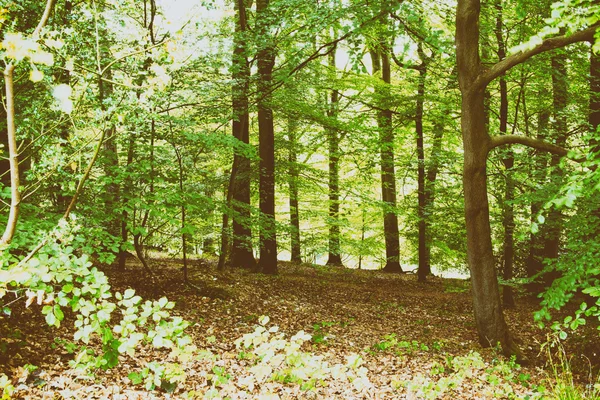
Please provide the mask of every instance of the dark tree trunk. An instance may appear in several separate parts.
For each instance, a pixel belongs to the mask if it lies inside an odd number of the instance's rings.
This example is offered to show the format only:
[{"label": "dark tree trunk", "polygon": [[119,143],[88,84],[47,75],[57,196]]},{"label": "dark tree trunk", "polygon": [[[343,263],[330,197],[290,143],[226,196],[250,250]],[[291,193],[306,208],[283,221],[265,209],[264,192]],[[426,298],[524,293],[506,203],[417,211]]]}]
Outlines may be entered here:
[{"label": "dark tree trunk", "polygon": [[297,133],[298,124],[295,116],[291,116],[289,120],[288,130],[289,166],[289,205],[290,209],[291,251],[291,261],[297,263],[301,263],[301,250],[300,229],[299,206],[299,190],[298,186],[299,176],[299,169],[297,161],[298,144]]},{"label": "dark tree trunk", "polygon": [[568,154],[567,149],[520,135],[501,135],[491,138],[486,130],[485,117],[485,91],[489,83],[513,67],[540,53],[566,46],[572,43],[591,40],[595,32],[595,27],[582,30],[568,36],[555,37],[544,41],[532,49],[515,54],[497,63],[489,68],[484,68],[481,62],[479,51],[479,38],[480,0],[458,0],[456,19],[456,49],[459,84],[462,96],[461,113],[461,122],[464,150],[464,160],[463,181],[465,197],[465,212],[467,236],[467,254],[471,277],[475,318],[481,345],[495,345],[499,342],[506,354],[516,354],[518,358],[522,356],[511,335],[504,319],[497,280],[492,246],[487,193],[486,161],[489,151],[495,147],[514,144],[522,144],[564,156]]},{"label": "dark tree trunk", "polygon": [[386,253],[386,263],[382,271],[394,273],[401,273],[402,269],[399,259],[399,239],[398,220],[396,212],[396,185],[394,161],[394,133],[392,123],[392,112],[389,107],[390,101],[390,95],[391,73],[388,48],[384,42],[380,41],[375,49],[371,51],[371,55],[373,67],[373,75],[378,77],[383,81],[375,87],[375,91],[380,109],[377,116],[377,120],[379,128],[381,179],[383,210],[383,223]]},{"label": "dark tree trunk", "polygon": [[[532,278],[543,271],[543,242],[539,232],[530,234],[529,253],[526,263],[527,277]],[[534,171],[531,177],[535,183],[540,184],[546,179],[547,155],[536,150],[533,152],[534,164]],[[538,114],[537,130],[536,139],[541,139],[547,137],[547,131],[550,115],[549,111],[543,111]],[[536,223],[536,219],[544,204],[538,199],[531,202],[530,211],[532,223]],[[539,278],[528,284],[528,290],[533,293],[540,293],[543,288]]]},{"label": "dark tree trunk", "polygon": [[[418,176],[418,237],[418,281],[422,282],[426,281],[426,277],[431,274],[430,261],[428,254],[426,213],[426,199],[425,176],[425,160],[424,143],[423,120],[423,114],[427,68],[425,61],[423,60],[418,70],[419,74],[415,116],[415,124],[417,140]],[[420,50],[421,58],[425,55]]]},{"label": "dark tree trunk", "polygon": [[[235,177],[234,181],[232,199],[233,221],[233,236],[230,263],[233,268],[241,268],[256,269],[256,262],[253,256],[250,208],[251,193],[250,186],[252,174],[250,160],[242,154],[234,154],[236,171],[231,170]],[[245,36],[247,29],[246,6],[244,0],[235,0],[236,24],[234,38],[234,50],[232,62],[232,67],[234,84],[232,93],[233,103],[233,121],[232,126],[233,136],[245,144],[249,144],[249,121],[248,98],[250,70],[247,58],[246,40]]]},{"label": "dark tree trunk", "polygon": [[[209,230],[205,231],[202,239],[202,256],[216,256],[215,245],[215,241],[211,234],[213,233],[215,213],[213,208],[208,210],[209,214],[207,218],[209,222]],[[213,198],[214,194],[213,187],[207,186],[204,193],[207,198]]]},{"label": "dark tree trunk", "polygon": [[[567,126],[566,111],[568,91],[566,63],[566,55],[562,50],[551,57],[552,70],[553,106],[553,135],[555,143],[560,146],[564,146],[567,138]],[[559,251],[562,222],[562,215],[561,211],[554,208],[549,212],[543,227],[543,236],[544,240],[543,251],[543,258],[548,259],[554,259],[558,257]],[[551,172],[550,181],[553,186],[558,187],[562,184],[563,176],[563,172],[559,165],[561,158],[557,155],[552,155],[550,162]],[[547,283],[557,276],[554,274],[548,274],[545,278]]]},{"label": "dark tree trunk", "polygon": [[235,172],[237,169],[236,160],[234,157],[234,161],[227,185],[224,189],[225,207],[222,217],[220,250],[218,259],[217,270],[224,270],[226,261],[230,252],[230,243],[229,220],[230,207],[233,191],[233,186],[235,179]]},{"label": "dark tree trunk", "polygon": [[516,347],[505,321],[501,304],[492,246],[487,191],[486,160],[490,147],[490,138],[486,130],[484,100],[485,102],[485,87],[476,83],[482,68],[479,53],[479,21],[480,5],[478,0],[458,0],[456,21],[456,38],[459,84],[462,95],[461,122],[464,151],[464,160],[463,181],[465,197],[465,213],[467,237],[467,254],[471,277],[475,318],[480,344],[484,346],[496,346],[499,342],[507,355],[516,352]]},{"label": "dark tree trunk", "polygon": [[[120,237],[121,220],[121,216],[114,213],[113,211],[115,207],[120,201],[120,186],[116,179],[119,167],[118,156],[118,151],[116,139],[116,128],[111,122],[110,125],[106,128],[102,157],[104,172],[109,181],[104,187],[104,201],[105,215],[112,217],[106,222],[108,233],[116,237]],[[113,91],[112,83],[99,79],[99,88],[100,94],[99,99],[101,108],[105,113],[107,110],[106,101]],[[111,79],[111,75],[110,70],[104,74],[102,78]]]},{"label": "dark tree trunk", "polygon": [[[129,213],[124,209],[121,216],[121,241],[123,247],[128,241],[128,235],[129,231],[127,226],[129,215]],[[129,140],[126,165],[127,170],[133,162],[134,154],[135,138],[132,130],[129,137]],[[118,263],[120,271],[125,269],[128,252],[122,247],[119,253],[119,259]],[[124,182],[123,193],[126,194],[131,193],[133,184],[129,174],[128,173]],[[124,196],[121,196],[121,202],[126,203],[128,199]]]},{"label": "dark tree trunk", "polygon": [[[338,130],[332,127],[328,127],[327,132],[329,165],[328,166],[329,209],[329,217],[328,221],[329,227],[329,235],[328,258],[327,265],[338,266],[343,266],[341,255],[340,232],[340,199],[339,176],[340,142],[340,136]],[[328,115],[332,120],[337,118],[338,112],[339,92],[334,89],[331,93]],[[329,60],[329,67],[335,71],[336,65],[336,51],[335,49],[330,53]]]},{"label": "dark tree trunk", "polygon": [[432,216],[435,200],[435,184],[439,169],[445,120],[444,117],[440,117],[434,124],[433,131],[433,142],[430,157],[429,165],[427,169],[423,205],[425,216],[425,224],[426,240],[425,257],[426,269],[431,275],[431,255],[432,233],[432,227],[431,214]]},{"label": "dark tree trunk", "polygon": [[598,130],[598,126],[600,126],[600,54],[597,54],[591,51],[590,58],[590,88],[589,121],[591,131],[595,133],[591,142],[592,147],[591,151],[597,154],[600,150],[600,143]]},{"label": "dark tree trunk", "polygon": [[[504,201],[502,206],[504,235],[503,250],[503,278],[508,281],[513,278],[514,242],[514,229],[515,225],[513,204],[514,196],[514,182],[512,169],[514,165],[514,155],[511,149],[507,149],[502,161],[505,168],[505,192]],[[508,89],[505,74],[502,74],[499,79],[500,93],[499,130],[500,134],[507,135],[508,117]],[[498,46],[497,54],[499,62],[506,58],[506,47],[503,35],[503,13],[502,0],[497,0],[495,5],[496,11],[496,21],[495,34]],[[505,285],[503,288],[503,305],[506,307],[514,307],[514,298],[511,286]]]},{"label": "dark tree trunk", "polygon": [[277,252],[275,214],[275,172],[273,111],[271,107],[271,98],[272,74],[275,58],[275,51],[268,33],[269,27],[269,0],[257,0],[256,5],[257,31],[266,43],[262,45],[257,54],[258,80],[258,112],[260,167],[260,209],[261,213],[260,246],[260,255],[259,268],[261,272],[268,274],[277,274]]}]

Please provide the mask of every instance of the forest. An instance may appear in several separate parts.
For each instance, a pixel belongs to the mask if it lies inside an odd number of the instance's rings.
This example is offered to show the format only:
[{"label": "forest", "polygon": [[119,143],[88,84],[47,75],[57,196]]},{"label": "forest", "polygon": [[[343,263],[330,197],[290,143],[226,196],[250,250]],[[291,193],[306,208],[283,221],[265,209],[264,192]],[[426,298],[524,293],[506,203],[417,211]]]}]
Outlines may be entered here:
[{"label": "forest", "polygon": [[137,0],[0,0],[0,57],[3,68],[0,116],[0,399],[486,399],[600,399],[600,49],[600,5],[597,0]]}]

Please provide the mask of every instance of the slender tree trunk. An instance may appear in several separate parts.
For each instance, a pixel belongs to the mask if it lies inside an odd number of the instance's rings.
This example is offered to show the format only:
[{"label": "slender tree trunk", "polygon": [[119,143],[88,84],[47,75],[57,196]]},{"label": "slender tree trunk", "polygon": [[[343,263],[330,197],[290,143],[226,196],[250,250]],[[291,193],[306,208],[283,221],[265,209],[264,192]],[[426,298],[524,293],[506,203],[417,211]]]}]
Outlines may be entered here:
[{"label": "slender tree trunk", "polygon": [[[250,208],[251,195],[250,186],[252,175],[250,160],[242,154],[234,154],[236,170],[232,169],[232,174],[235,174],[232,198],[233,220],[233,239],[230,262],[232,268],[246,268],[254,270],[257,266],[253,255]],[[244,0],[235,0],[234,5],[236,16],[236,24],[234,38],[234,49],[232,61],[232,67],[234,84],[232,92],[233,104],[233,121],[232,126],[233,136],[245,144],[249,144],[249,121],[248,98],[250,70],[247,58],[246,37],[247,28],[246,7]]]},{"label": "slender tree trunk", "polygon": [[[155,174],[154,157],[154,148],[156,129],[156,122],[153,117],[150,122],[150,174],[149,196],[151,202],[154,202],[154,178]],[[141,233],[136,233],[134,236],[134,247],[138,258],[146,270],[152,275],[152,270],[144,254],[144,239]],[[145,209],[140,226],[143,228],[147,227],[150,215],[149,209]]]},{"label": "slender tree trunk", "polygon": [[188,273],[187,250],[187,243],[186,222],[186,205],[184,189],[184,172],[182,154],[173,143],[174,150],[177,158],[179,170],[178,179],[180,195],[181,195],[181,220],[180,218],[181,226],[181,234],[182,252],[183,272],[184,282],[188,283]]},{"label": "slender tree trunk", "polygon": [[600,126],[600,54],[597,54],[591,51],[590,58],[590,93],[589,116],[589,122],[591,131],[595,133],[591,142],[593,152],[597,154],[600,150],[600,141],[598,138],[600,135],[598,131],[598,126]]},{"label": "slender tree trunk", "polygon": [[[340,232],[340,199],[339,176],[340,144],[340,133],[334,128],[328,127],[327,132],[329,165],[328,166],[329,213],[328,262],[325,264],[335,266],[343,266],[341,255]],[[339,94],[338,90],[333,89],[331,93],[328,113],[328,117],[333,120],[337,119],[338,112]],[[335,48],[330,52],[329,59],[329,67],[336,72],[336,50]]]},{"label": "slender tree trunk", "polygon": [[426,270],[431,274],[431,257],[432,235],[432,225],[431,214],[432,216],[435,200],[435,184],[439,169],[442,146],[442,142],[444,131],[445,120],[442,116],[434,123],[433,132],[433,142],[430,157],[429,165],[427,169],[423,205],[425,216],[425,227],[426,237],[425,262],[427,266]]},{"label": "slender tree trunk", "polygon": [[[105,138],[103,146],[102,158],[101,159],[105,175],[109,181],[104,188],[104,202],[105,214],[110,219],[106,221],[108,233],[116,237],[120,237],[120,222],[121,216],[114,213],[113,211],[115,207],[120,201],[120,186],[116,181],[119,166],[118,157],[118,151],[116,137],[116,129],[114,125],[110,120],[105,122],[109,125],[105,127]],[[104,78],[109,80],[113,77],[109,68],[99,80],[99,97],[100,107],[103,112],[107,112],[106,100],[113,94],[113,87],[112,83],[105,81]]]},{"label": "slender tree trunk", "polygon": [[13,76],[15,66],[9,62],[4,71],[6,108],[7,122],[7,138],[9,154],[10,175],[11,189],[11,201],[9,215],[5,230],[0,240],[0,245],[8,245],[12,240],[16,229],[21,198],[20,187],[19,164],[18,151],[16,137],[15,111],[14,96],[14,83]]},{"label": "slender tree trunk", "polygon": [[[529,252],[526,264],[527,276],[531,279],[543,270],[543,243],[541,233],[530,233]],[[534,163],[534,171],[532,175],[533,181],[538,184],[542,184],[546,178],[546,173],[548,156],[535,149],[533,153]],[[550,116],[549,111],[541,111],[538,115],[536,139],[541,139],[547,137],[547,132]],[[531,202],[530,208],[531,222],[536,224],[536,219],[544,204],[539,200],[535,200]],[[540,293],[543,287],[538,277],[535,281],[528,284],[528,290],[533,293]]]},{"label": "slender tree trunk", "polygon": [[[202,256],[216,256],[215,247],[215,242],[214,238],[210,235],[213,233],[215,213],[213,208],[208,209],[209,214],[207,218],[210,225],[208,231],[203,231],[202,246]],[[212,199],[214,195],[214,191],[211,187],[207,185],[205,189],[204,195],[208,198]]]},{"label": "slender tree trunk", "polygon": [[[505,192],[504,201],[502,206],[504,235],[503,252],[503,277],[506,281],[512,279],[513,275],[514,245],[514,211],[512,203],[514,199],[514,181],[512,169],[514,165],[514,155],[511,149],[507,149],[502,161],[505,168]],[[508,90],[505,75],[503,73],[499,78],[500,93],[499,130],[500,134],[507,135],[508,115]],[[506,58],[506,47],[503,35],[503,11],[502,0],[497,0],[495,5],[496,11],[496,21],[495,34],[498,46],[497,54],[499,62]],[[511,286],[505,285],[503,288],[503,303],[505,307],[514,307],[514,298]]]},{"label": "slender tree trunk", "polygon": [[220,249],[217,270],[224,270],[226,261],[230,250],[229,217],[231,200],[232,200],[233,189],[235,178],[235,174],[237,170],[236,160],[235,157],[228,183],[224,190],[225,204],[225,209],[222,216],[221,237]]},{"label": "slender tree trunk", "polygon": [[[551,60],[552,68],[553,110],[553,134],[555,142],[558,146],[564,146],[566,142],[567,128],[566,110],[568,91],[566,63],[566,54],[562,50],[553,55]],[[543,257],[549,259],[554,259],[558,257],[559,251],[562,221],[562,215],[561,211],[553,208],[548,214],[546,221],[543,227],[544,234]],[[559,165],[560,161],[560,157],[556,155],[552,155],[550,162],[551,172],[550,181],[552,185],[558,187],[562,184],[563,176],[563,172]],[[556,274],[549,274],[546,278],[547,283],[555,278]]]},{"label": "slender tree trunk", "polygon": [[269,0],[257,0],[256,4],[257,32],[267,42],[260,47],[257,56],[258,78],[258,110],[260,166],[260,209],[261,213],[260,246],[260,255],[259,268],[261,272],[268,274],[277,274],[277,251],[275,213],[275,184],[274,129],[273,113],[271,102],[272,73],[275,60],[275,51],[268,33],[270,24],[269,19]]},{"label": "slender tree trunk", "polygon": [[298,124],[295,116],[290,116],[288,127],[289,169],[289,196],[291,243],[291,261],[295,263],[301,263],[300,219],[299,216],[299,190],[298,186],[299,178],[299,168],[297,162],[298,143],[297,134]]},{"label": "slender tree trunk", "polygon": [[422,282],[426,281],[426,277],[431,274],[430,261],[427,240],[426,204],[425,161],[424,143],[423,120],[423,115],[425,91],[425,87],[427,72],[427,66],[423,60],[418,72],[419,72],[415,119],[415,123],[418,165],[418,189],[417,187],[418,196],[418,269],[417,273],[418,277],[418,281]]},{"label": "slender tree trunk", "polygon": [[[129,217],[129,213],[124,209],[121,216],[121,238],[122,246],[129,241],[128,235],[129,231],[127,226]],[[126,166],[126,172],[133,162],[135,145],[135,138],[132,131],[129,137]],[[122,247],[119,254],[119,269],[123,270],[125,269],[128,252]],[[127,194],[132,192],[133,183],[128,173],[124,183],[123,192]],[[121,196],[121,201],[125,203],[129,200],[125,196]]]},{"label": "slender tree trunk", "polygon": [[380,109],[377,116],[379,135],[382,197],[383,207],[383,223],[386,253],[386,263],[382,271],[394,273],[401,273],[399,235],[396,207],[397,203],[394,158],[394,134],[392,122],[392,112],[389,107],[390,101],[391,67],[390,69],[389,51],[384,41],[380,41],[371,52],[371,56],[374,76],[378,76],[383,81],[376,86],[375,91]]}]

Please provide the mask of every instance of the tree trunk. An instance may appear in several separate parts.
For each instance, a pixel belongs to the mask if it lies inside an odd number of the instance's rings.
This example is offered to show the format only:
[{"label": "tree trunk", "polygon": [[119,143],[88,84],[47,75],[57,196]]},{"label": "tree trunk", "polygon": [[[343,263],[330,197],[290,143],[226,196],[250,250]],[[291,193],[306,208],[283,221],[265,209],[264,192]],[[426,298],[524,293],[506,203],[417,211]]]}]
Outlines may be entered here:
[{"label": "tree trunk", "polygon": [[[121,238],[122,246],[128,242],[128,235],[129,231],[127,226],[129,215],[129,213],[124,209],[121,216]],[[126,172],[133,162],[135,145],[135,137],[132,129],[130,133],[127,156],[126,167]],[[119,253],[119,268],[121,271],[125,269],[128,252],[122,247]],[[127,174],[124,182],[123,193],[127,194],[131,193],[133,184],[130,175]],[[120,200],[125,203],[129,200],[122,195]]]},{"label": "tree trunk", "polygon": [[20,186],[19,165],[18,151],[16,137],[15,111],[14,96],[14,79],[13,77],[15,66],[9,62],[4,71],[5,88],[6,92],[5,97],[6,103],[7,127],[7,136],[9,156],[11,191],[11,199],[9,215],[4,232],[0,240],[0,245],[8,245],[12,240],[16,229],[21,198]]},{"label": "tree trunk", "polygon": [[[120,186],[116,181],[119,166],[118,157],[118,151],[116,139],[116,129],[114,125],[111,121],[107,121],[108,126],[104,128],[105,130],[105,139],[103,145],[102,162],[105,175],[108,179],[108,183],[104,187],[104,201],[105,215],[110,217],[106,222],[107,226],[107,231],[111,236],[120,237],[121,220],[121,216],[114,213],[113,211],[115,207],[120,201]],[[99,97],[100,107],[103,112],[107,112],[106,100],[110,97],[113,91],[113,87],[112,83],[105,81],[104,78],[109,80],[113,78],[109,68],[100,78],[98,83],[99,87]]]},{"label": "tree trunk", "polygon": [[299,199],[299,190],[298,186],[299,176],[299,168],[297,162],[298,143],[297,134],[298,123],[295,116],[290,116],[288,127],[289,171],[289,206],[290,210],[291,250],[291,261],[295,263],[301,263],[301,243],[300,236]]},{"label": "tree trunk", "polygon": [[[202,256],[216,256],[215,245],[215,239],[211,236],[213,232],[214,224],[215,213],[212,207],[208,211],[209,215],[206,217],[210,224],[207,231],[203,231],[202,246]],[[204,195],[208,198],[213,199],[214,193],[212,186],[206,185]]]},{"label": "tree trunk", "polygon": [[598,140],[599,135],[598,130],[598,126],[600,126],[600,54],[597,54],[591,51],[590,58],[590,93],[589,116],[589,122],[591,130],[594,134],[591,143],[592,147],[591,151],[597,154],[600,150],[600,140]]},{"label": "tree trunk", "polygon": [[[553,134],[555,143],[560,146],[564,146],[566,142],[567,128],[566,109],[568,92],[566,62],[566,54],[562,51],[553,55],[551,60],[552,68],[553,110]],[[561,211],[554,208],[548,214],[543,229],[544,233],[543,258],[548,259],[554,259],[558,257],[559,251],[562,221],[562,215]],[[563,176],[563,172],[559,165],[561,158],[557,155],[552,155],[550,162],[551,171],[550,182],[553,186],[558,187],[562,184]],[[555,274],[550,274],[545,277],[546,283],[550,283],[556,277]]]},{"label": "tree trunk", "polygon": [[[502,206],[504,235],[503,252],[503,278],[508,281],[513,278],[514,242],[514,229],[515,225],[513,204],[514,196],[514,181],[512,169],[514,165],[514,155],[511,149],[507,149],[502,161],[505,168],[505,192],[504,201]],[[507,135],[508,115],[508,89],[505,74],[502,74],[499,79],[500,93],[499,128],[500,135]],[[506,58],[506,47],[503,35],[503,13],[502,0],[497,0],[495,5],[496,11],[496,21],[495,34],[498,46],[497,54],[499,62]],[[503,286],[503,305],[506,307],[514,307],[514,298],[511,287],[508,285]]]},{"label": "tree trunk", "polygon": [[418,71],[419,73],[415,118],[415,123],[418,165],[418,189],[418,265],[418,281],[422,282],[426,281],[426,277],[431,274],[430,261],[428,254],[426,213],[425,165],[424,143],[423,120],[423,112],[427,69],[424,59]]},{"label": "tree trunk", "polygon": [[275,50],[268,32],[270,27],[268,6],[270,0],[257,0],[256,4],[257,32],[261,38],[266,41],[259,49],[257,56],[258,78],[258,112],[260,167],[260,209],[261,213],[260,246],[260,255],[259,268],[261,272],[268,274],[277,274],[277,251],[275,213],[275,183],[274,130],[273,113],[271,102],[272,73],[275,59]]},{"label": "tree trunk", "polygon": [[488,68],[484,68],[481,62],[479,51],[479,38],[480,0],[458,0],[456,18],[456,48],[458,79],[462,96],[461,113],[461,124],[464,148],[464,162],[463,181],[465,196],[465,211],[467,235],[467,254],[471,277],[475,316],[480,342],[484,345],[493,345],[500,343],[505,354],[516,354],[518,358],[523,357],[510,334],[503,316],[496,276],[492,246],[486,183],[486,159],[489,151],[498,146],[517,144],[522,144],[563,156],[567,155],[568,151],[562,147],[520,135],[501,135],[491,138],[486,131],[485,118],[485,91],[489,82],[500,76],[511,68],[542,52],[560,48],[573,43],[592,40],[596,29],[592,27],[578,31],[568,36],[561,36],[548,39],[531,49],[514,54]]},{"label": "tree trunk", "polygon": [[225,208],[222,216],[221,237],[219,257],[217,266],[217,270],[224,270],[226,261],[230,252],[230,243],[229,220],[230,207],[232,199],[234,180],[235,182],[235,174],[237,170],[236,160],[234,156],[234,160],[228,183],[228,185],[224,187]]},{"label": "tree trunk", "polygon": [[[339,266],[343,266],[341,255],[340,232],[340,218],[339,214],[340,206],[339,170],[340,148],[340,136],[338,131],[334,128],[328,126],[327,131],[329,166],[328,167],[329,213],[328,218],[329,231],[328,260],[326,265]],[[333,120],[337,118],[338,112],[339,92],[335,89],[331,91],[329,109],[327,113],[329,118]],[[334,48],[329,55],[329,67],[336,72],[336,48]]]},{"label": "tree trunk", "polygon": [[[252,174],[250,160],[242,154],[234,154],[236,169],[232,198],[233,220],[233,237],[230,263],[233,268],[246,268],[254,270],[257,266],[253,255],[250,208],[251,195],[250,186]],[[234,5],[236,16],[236,24],[234,38],[234,49],[232,61],[232,75],[234,83],[232,92],[233,112],[233,121],[232,126],[233,136],[244,144],[249,145],[249,121],[248,98],[250,70],[247,58],[246,40],[245,36],[247,31],[246,6],[244,0],[235,0]]]},{"label": "tree trunk", "polygon": [[505,353],[510,354],[518,352],[510,334],[503,315],[492,247],[487,190],[486,162],[490,146],[490,138],[486,130],[485,119],[485,86],[477,85],[477,80],[482,69],[479,53],[479,19],[480,5],[478,0],[458,0],[456,23],[456,45],[459,82],[462,95],[461,114],[461,123],[464,151],[464,164],[463,177],[467,242],[467,254],[471,277],[475,318],[481,346],[494,346],[500,343]]},{"label": "tree trunk", "polygon": [[435,200],[435,184],[439,169],[442,146],[442,140],[444,131],[445,119],[440,116],[434,124],[433,131],[433,142],[430,157],[429,165],[427,169],[423,205],[425,220],[426,243],[425,256],[426,269],[431,275],[431,256],[432,234],[432,227],[431,214],[432,216]]},{"label": "tree trunk", "polygon": [[[527,277],[532,278],[543,271],[543,242],[540,232],[530,234],[529,253],[526,263]],[[547,178],[545,173],[547,166],[547,155],[536,150],[533,152],[534,164],[534,172],[531,177],[535,184],[540,184]],[[537,130],[536,139],[541,139],[547,136],[546,134],[549,122],[550,114],[548,111],[541,111],[538,115]],[[533,200],[530,207],[531,222],[536,224],[536,219],[543,206],[542,202],[538,200]],[[543,288],[539,278],[528,284],[528,291],[536,294],[541,292]]]},{"label": "tree trunk", "polygon": [[383,207],[383,223],[386,253],[386,263],[382,271],[394,273],[402,273],[402,268],[400,262],[398,220],[396,212],[397,203],[394,158],[394,134],[392,122],[392,112],[389,107],[390,99],[391,70],[389,59],[389,51],[384,41],[380,41],[371,52],[371,56],[373,68],[373,76],[377,76],[383,81],[374,88],[380,110],[378,112],[377,118],[379,134],[382,197]]}]

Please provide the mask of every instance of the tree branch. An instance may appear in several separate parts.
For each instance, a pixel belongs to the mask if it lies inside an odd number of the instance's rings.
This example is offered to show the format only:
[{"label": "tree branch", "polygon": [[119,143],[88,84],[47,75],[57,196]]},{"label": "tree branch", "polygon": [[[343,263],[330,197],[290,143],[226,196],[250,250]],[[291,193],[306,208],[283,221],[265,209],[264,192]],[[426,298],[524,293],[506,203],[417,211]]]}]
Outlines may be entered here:
[{"label": "tree branch", "polygon": [[559,146],[534,138],[518,135],[500,135],[490,137],[489,151],[496,147],[515,144],[520,144],[539,150],[555,154],[561,156],[568,156],[569,150]]},{"label": "tree branch", "polygon": [[560,36],[547,39],[537,46],[532,49],[514,54],[497,63],[490,68],[479,75],[474,85],[475,88],[483,89],[493,80],[509,70],[513,67],[526,61],[530,58],[538,54],[548,51],[564,47],[571,44],[579,42],[589,41],[593,40],[596,29],[600,27],[600,24],[596,24],[591,27],[574,33],[568,36]]},{"label": "tree branch", "polygon": [[39,36],[40,33],[43,28],[46,24],[48,20],[54,4],[54,0],[48,0],[43,14],[39,22],[32,35],[34,37]]}]

